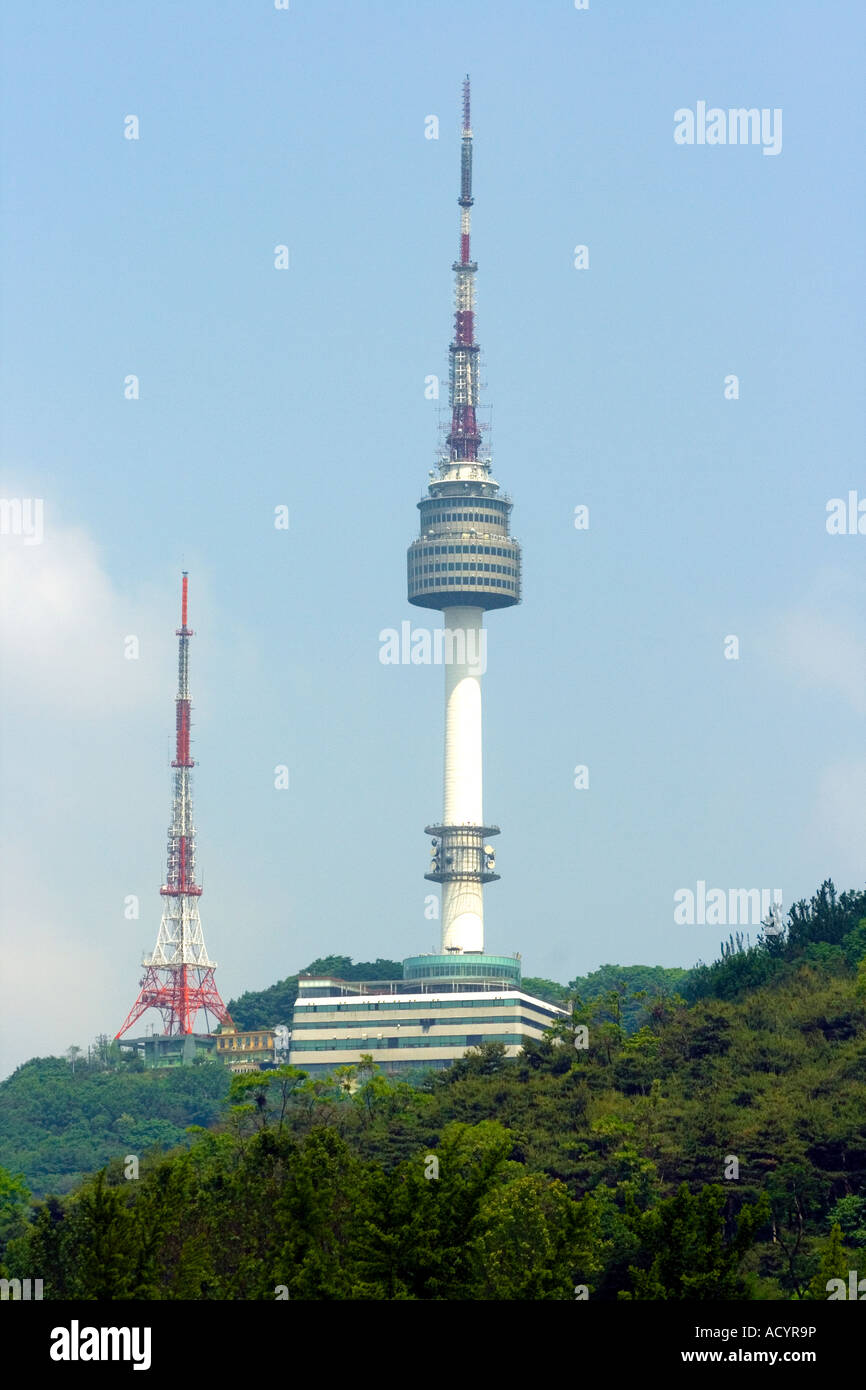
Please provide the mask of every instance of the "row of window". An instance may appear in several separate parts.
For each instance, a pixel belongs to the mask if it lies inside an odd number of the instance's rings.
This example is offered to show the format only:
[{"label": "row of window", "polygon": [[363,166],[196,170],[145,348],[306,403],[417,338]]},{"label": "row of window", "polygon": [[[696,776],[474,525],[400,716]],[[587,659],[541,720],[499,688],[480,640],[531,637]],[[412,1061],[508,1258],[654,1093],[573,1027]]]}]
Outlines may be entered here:
[{"label": "row of window", "polygon": [[[432,555],[452,555],[456,554],[467,555],[492,555],[509,558],[515,555],[514,547],[499,547],[486,545],[466,544],[450,544],[446,545],[425,546],[422,553],[426,556]],[[415,554],[421,554],[420,549],[416,549]]]},{"label": "row of window", "polygon": [[[510,1010],[506,1014],[475,1017],[471,1020],[474,1025],[486,1025],[518,1022],[532,1028],[540,1028],[547,1025],[545,1021],[520,1014],[517,1018]],[[467,1020],[456,1018],[442,1018],[430,1017],[424,1018],[416,1016],[400,1020],[388,1020],[388,1027],[398,1026],[413,1027],[420,1026],[424,1023],[438,1027],[458,1026]],[[320,1033],[330,1025],[326,1020],[311,1022],[293,1022],[293,1036],[297,1035],[298,1030],[318,1030]],[[357,1027],[358,1029],[369,1028],[370,1024],[364,1020],[353,1020],[338,1020],[341,1028]]]},{"label": "row of window", "polygon": [[[512,998],[499,999],[496,995],[492,1001],[489,995],[483,998],[469,1000],[453,999],[438,1000],[432,999],[408,1003],[406,999],[373,1003],[336,1000],[327,1004],[309,1004],[299,1001],[294,1008],[294,1019],[298,1017],[299,1013],[324,1012],[375,1012],[400,1010],[425,1011],[445,1010],[466,1009],[474,1010],[491,1008],[491,1004],[501,1002],[502,1007],[515,1008],[522,1002]],[[552,1018],[557,1017],[557,1011],[551,1007],[533,1004],[529,1007]]]},{"label": "row of window", "polygon": [[229,1037],[217,1037],[217,1050],[238,1050],[255,1049],[273,1046],[273,1039],[264,1036],[251,1038],[231,1036]]},{"label": "row of window", "polygon": [[467,521],[484,522],[503,525],[507,515],[507,510],[492,512],[442,512],[432,507],[425,507],[423,513],[426,524],[445,522]]},{"label": "row of window", "polygon": [[501,588],[516,591],[517,586],[515,581],[510,579],[500,579],[494,576],[472,574],[474,575],[452,575],[446,579],[429,576],[420,577],[415,575],[411,576],[412,580],[427,589],[438,587],[450,588],[456,585],[467,585],[476,588]]},{"label": "row of window", "polygon": [[503,970],[501,966],[491,965],[485,965],[448,963],[441,965],[414,967],[411,978],[451,977],[460,976],[482,978],[512,979],[516,988],[520,984],[516,969],[513,973]]},{"label": "row of window", "polygon": [[[441,1047],[457,1047],[464,1048],[480,1046],[484,1040],[482,1035],[465,1035],[461,1036],[446,1036],[430,1039],[425,1037],[417,1038],[397,1038],[357,1040],[333,1039],[322,1041],[315,1040],[292,1042],[292,1055],[299,1052],[326,1051],[369,1051],[393,1049]],[[522,1045],[524,1041],[524,1034],[502,1034],[490,1039],[508,1045]]]},{"label": "row of window", "polygon": [[415,577],[424,574],[432,573],[453,572],[457,570],[464,570],[487,575],[491,573],[514,575],[516,569],[512,566],[492,563],[462,562],[440,562],[424,564],[417,562],[410,566],[410,573]]}]

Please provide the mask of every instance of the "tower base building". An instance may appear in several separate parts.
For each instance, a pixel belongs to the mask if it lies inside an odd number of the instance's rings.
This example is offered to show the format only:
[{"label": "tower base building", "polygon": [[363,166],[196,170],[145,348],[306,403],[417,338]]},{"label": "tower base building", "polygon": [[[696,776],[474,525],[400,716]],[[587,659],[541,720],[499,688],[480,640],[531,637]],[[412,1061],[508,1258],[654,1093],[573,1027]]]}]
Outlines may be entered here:
[{"label": "tower base building", "polygon": [[336,1066],[356,1064],[369,1054],[383,1073],[402,1074],[446,1067],[471,1049],[492,1042],[502,1043],[508,1056],[517,1056],[527,1038],[538,1040],[562,1010],[521,991],[520,957],[463,953],[459,955],[423,955],[404,960],[404,979],[399,981],[349,982],[333,977],[301,976],[294,1010],[289,1062],[314,1076],[332,1071]]}]

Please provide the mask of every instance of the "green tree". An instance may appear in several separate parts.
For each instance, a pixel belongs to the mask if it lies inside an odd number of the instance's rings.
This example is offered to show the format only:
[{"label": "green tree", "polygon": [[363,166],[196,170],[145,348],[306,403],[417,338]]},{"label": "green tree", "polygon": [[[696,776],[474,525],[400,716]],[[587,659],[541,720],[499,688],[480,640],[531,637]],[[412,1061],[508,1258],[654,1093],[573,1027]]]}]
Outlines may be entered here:
[{"label": "green tree", "polygon": [[137,1247],[135,1225],[124,1191],[107,1185],[104,1169],[72,1199],[67,1218],[66,1243],[74,1262],[71,1281],[72,1297],[99,1301],[132,1298],[136,1290],[140,1253]]},{"label": "green tree", "polygon": [[769,1201],[763,1195],[755,1203],[742,1206],[732,1236],[726,1235],[725,1207],[728,1196],[720,1184],[707,1185],[693,1195],[684,1182],[676,1194],[643,1213],[631,1200],[627,1216],[640,1242],[640,1263],[630,1267],[634,1291],[622,1291],[619,1297],[646,1300],[742,1300],[749,1296],[748,1284],[739,1271],[744,1257],[770,1213]]},{"label": "green tree", "polygon": [[26,1219],[30,1203],[30,1194],[20,1174],[15,1175],[0,1166],[0,1276],[4,1269],[3,1261],[6,1248],[10,1241],[24,1234],[27,1223]]},{"label": "green tree", "polygon": [[25,1233],[9,1241],[6,1252],[9,1277],[28,1278],[41,1278],[43,1282],[43,1297],[47,1299],[60,1299],[73,1297],[68,1279],[65,1243],[65,1212],[58,1198],[51,1197],[36,1205],[32,1221]]},{"label": "green tree", "polygon": [[857,1247],[866,1247],[866,1198],[852,1194],[839,1199],[830,1210],[829,1219],[832,1225],[838,1224],[846,1241],[851,1245]]},{"label": "green tree", "polygon": [[364,1277],[359,1268],[365,1263],[368,1234],[374,1215],[372,1170],[353,1155],[344,1141],[331,1129],[317,1129],[295,1150],[270,1211],[278,1238],[274,1262],[269,1267],[271,1286],[287,1285],[291,1299],[339,1300],[379,1296]]},{"label": "green tree", "polygon": [[572,1300],[575,1282],[584,1282],[600,1268],[597,1250],[597,1220],[591,1200],[575,1203],[563,1183],[537,1174],[523,1174],[487,1192],[479,1207],[480,1228],[472,1247],[474,1265],[471,1297],[483,1300]]},{"label": "green tree", "polygon": [[768,1180],[767,1190],[771,1206],[774,1235],[779,1248],[783,1254],[785,1267],[780,1276],[781,1284],[792,1295],[802,1299],[810,1278],[810,1256],[809,1221],[820,1214],[826,1197],[827,1180],[805,1162],[789,1161],[780,1165]]},{"label": "green tree", "polygon": [[568,986],[542,977],[523,977],[520,988],[526,993],[532,996],[555,1005],[561,1005],[565,1003],[569,996],[570,991]]},{"label": "green tree", "polygon": [[461,1058],[456,1059],[450,1066],[436,1073],[433,1083],[442,1086],[449,1086],[469,1078],[495,1075],[502,1072],[506,1065],[506,1049],[504,1044],[496,1041],[489,1041],[466,1050]]},{"label": "green tree", "polygon": [[842,950],[847,963],[855,969],[866,956],[866,918],[862,918],[855,927],[842,938]]},{"label": "green tree", "polygon": [[483,1228],[482,1203],[488,1193],[506,1178],[511,1136],[499,1123],[486,1121],[474,1126],[454,1122],[446,1127],[436,1148],[402,1163],[390,1178],[381,1173],[376,1183],[376,1210],[368,1225],[369,1236],[363,1260],[365,1280],[389,1300],[443,1300],[471,1298],[477,1271],[477,1253],[474,1243]]},{"label": "green tree", "polygon": [[621,1023],[626,1032],[632,1033],[647,1022],[647,1000],[667,997],[676,993],[690,973],[683,968],[639,965],[629,966],[606,964],[588,975],[574,978],[568,986],[568,993],[589,1004],[615,990],[622,993]]},{"label": "green tree", "polygon": [[842,1278],[847,1287],[849,1271],[851,1267],[851,1256],[844,1248],[841,1228],[838,1223],[833,1225],[829,1235],[818,1250],[819,1260],[818,1268],[803,1296],[805,1299],[826,1301],[828,1297],[827,1285],[829,1280],[836,1278]]}]

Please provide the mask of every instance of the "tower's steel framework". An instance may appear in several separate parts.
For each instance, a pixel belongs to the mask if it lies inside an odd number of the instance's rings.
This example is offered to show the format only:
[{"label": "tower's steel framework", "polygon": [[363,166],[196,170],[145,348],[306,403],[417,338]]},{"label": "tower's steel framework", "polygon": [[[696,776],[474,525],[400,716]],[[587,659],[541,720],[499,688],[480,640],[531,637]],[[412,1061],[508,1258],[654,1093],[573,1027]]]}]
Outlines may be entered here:
[{"label": "tower's steel framework", "polygon": [[217,963],[208,958],[197,904],[203,889],[195,882],[195,837],[191,790],[191,771],[195,764],[190,752],[189,640],[194,634],[188,626],[188,577],[185,571],[182,578],[181,628],[176,630],[179,641],[178,692],[176,699],[176,755],[171,765],[174,770],[172,819],[168,834],[166,883],[160,889],[164,904],[155,950],[141,962],[145,968],[139,995],[116,1037],[121,1038],[150,1007],[161,1012],[165,1036],[192,1034],[197,1013],[203,1011],[222,1023],[230,1018],[213,979]]},{"label": "tower's steel framework", "polygon": [[449,396],[451,423],[438,473],[420,502],[420,534],[408,550],[408,599],[414,605],[440,610],[451,641],[445,644],[445,724],[443,824],[425,828],[433,838],[432,863],[426,878],[442,884],[442,952],[483,952],[483,884],[496,878],[493,850],[486,842],[499,828],[484,825],[482,806],[482,747],[481,684],[484,610],[508,607],[520,602],[521,568],[520,545],[509,533],[511,503],[491,474],[491,461],[481,453],[482,438],[477,416],[479,401],[479,347],[475,339],[475,262],[471,259],[472,143],[469,78],[463,84],[459,258],[455,263],[455,330],[450,349]]}]

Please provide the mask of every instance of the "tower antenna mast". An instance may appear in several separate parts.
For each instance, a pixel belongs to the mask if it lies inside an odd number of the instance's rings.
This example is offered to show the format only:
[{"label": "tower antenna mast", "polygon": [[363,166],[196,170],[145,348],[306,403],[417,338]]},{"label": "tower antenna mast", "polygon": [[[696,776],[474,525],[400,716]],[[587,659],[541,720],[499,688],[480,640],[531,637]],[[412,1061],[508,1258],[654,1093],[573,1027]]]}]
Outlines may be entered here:
[{"label": "tower antenna mast", "polygon": [[178,692],[176,698],[176,753],[171,765],[174,770],[172,816],[168,833],[166,882],[160,889],[164,904],[155,950],[141,962],[145,969],[138,997],[115,1039],[121,1038],[150,1007],[161,1012],[165,1037],[192,1034],[197,1013],[213,1014],[219,1022],[229,1021],[228,1011],[219,994],[214,977],[216,963],[207,956],[197,902],[202,892],[195,875],[195,832],[192,807],[191,772],[195,764],[190,752],[191,700],[189,685],[189,642],[194,633],[188,626],[188,574],[182,574],[181,627],[175,631],[178,638]]}]

